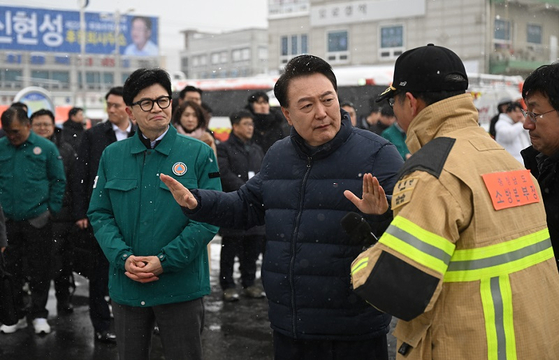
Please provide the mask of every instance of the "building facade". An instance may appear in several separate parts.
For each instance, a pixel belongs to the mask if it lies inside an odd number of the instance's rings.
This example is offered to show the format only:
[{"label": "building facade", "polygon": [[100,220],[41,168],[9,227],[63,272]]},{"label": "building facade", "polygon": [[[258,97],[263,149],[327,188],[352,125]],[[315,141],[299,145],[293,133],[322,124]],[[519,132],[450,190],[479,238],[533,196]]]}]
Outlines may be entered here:
[{"label": "building facade", "polygon": [[463,59],[469,72],[480,73],[526,75],[537,66],[557,60],[557,37],[559,33],[559,0],[517,0],[375,0],[363,1],[317,0],[295,0],[288,2],[277,0],[269,0],[269,69],[280,73],[290,58],[302,53],[310,53],[325,58],[335,67],[392,64],[403,51],[430,43],[451,48]]},{"label": "building facade", "polygon": [[248,77],[268,73],[268,33],[266,29],[253,28],[218,34],[200,32],[193,30],[187,30],[183,31],[185,44],[184,49],[181,53],[181,70],[189,79],[202,79]]}]

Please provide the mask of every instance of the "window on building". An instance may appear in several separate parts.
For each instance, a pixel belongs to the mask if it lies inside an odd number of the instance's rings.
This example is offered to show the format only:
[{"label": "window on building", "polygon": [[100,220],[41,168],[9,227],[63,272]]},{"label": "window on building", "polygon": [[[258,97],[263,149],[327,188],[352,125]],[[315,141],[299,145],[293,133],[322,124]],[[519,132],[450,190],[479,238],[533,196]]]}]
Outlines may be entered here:
[{"label": "window on building", "polygon": [[289,49],[288,44],[288,37],[286,36],[282,36],[281,39],[281,56],[286,56],[289,54],[288,49]]},{"label": "window on building", "polygon": [[2,88],[3,87],[12,88],[16,88],[21,87],[22,83],[22,70],[6,69],[5,69],[1,71]]},{"label": "window on building", "polygon": [[70,87],[70,75],[68,71],[52,71],[51,77],[54,82],[54,87],[64,89],[69,89]]},{"label": "window on building", "polygon": [[220,63],[227,63],[228,61],[228,52],[226,51],[222,51],[220,54]]},{"label": "window on building", "polygon": [[298,53],[299,48],[298,47],[298,37],[297,35],[293,35],[292,37],[291,35],[291,54],[295,54]]},{"label": "window on building", "polygon": [[348,49],[348,31],[334,31],[327,33],[327,58],[329,62],[338,63],[342,63],[347,62],[349,54]]},{"label": "window on building", "polygon": [[348,36],[347,31],[337,31],[328,33],[327,37],[328,45],[328,52],[342,52],[348,50]]},{"label": "window on building", "polygon": [[507,42],[511,40],[511,26],[510,21],[499,19],[495,19],[494,27],[494,39],[497,40],[505,41]]},{"label": "window on building", "polygon": [[391,59],[396,58],[403,52],[404,48],[404,29],[403,25],[391,25],[389,26],[381,26],[379,32],[380,36],[379,43],[380,44],[379,51],[379,57],[382,59]]},{"label": "window on building", "polygon": [[542,44],[542,26],[540,25],[532,24],[528,24],[527,27],[527,41],[528,43],[537,44]]},{"label": "window on building", "polygon": [[250,48],[246,48],[242,49],[242,60],[250,60],[251,54]]},{"label": "window on building", "polygon": [[308,43],[307,36],[306,34],[302,34],[301,37],[301,45],[300,54],[307,54],[308,52]]},{"label": "window on building", "polygon": [[103,85],[107,86],[112,87],[114,83],[114,73],[110,72],[104,72],[103,75]]},{"label": "window on building", "polygon": [[280,60],[281,64],[285,64],[292,58],[298,55],[308,53],[308,42],[306,34],[301,34],[297,35],[283,36],[280,39],[280,47],[281,45],[280,54]]},{"label": "window on building", "polygon": [[233,62],[237,62],[241,61],[241,55],[242,57],[241,51],[242,53],[241,49],[233,49],[231,53],[232,60]]},{"label": "window on building", "polygon": [[220,58],[220,53],[212,53],[211,56],[211,63],[212,65],[219,64]]}]

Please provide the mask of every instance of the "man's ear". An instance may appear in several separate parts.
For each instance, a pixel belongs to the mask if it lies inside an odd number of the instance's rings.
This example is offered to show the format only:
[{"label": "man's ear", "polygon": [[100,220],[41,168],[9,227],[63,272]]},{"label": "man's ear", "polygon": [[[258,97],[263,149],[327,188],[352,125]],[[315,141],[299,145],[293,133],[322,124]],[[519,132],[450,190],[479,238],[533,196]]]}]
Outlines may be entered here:
[{"label": "man's ear", "polygon": [[134,116],[130,106],[126,106],[126,112],[131,120],[135,122],[136,120]]},{"label": "man's ear", "polygon": [[281,110],[289,125],[292,126],[293,126],[293,124],[290,118],[290,114],[288,109],[283,107],[281,107]]},{"label": "man's ear", "polygon": [[406,97],[409,101],[409,106],[411,111],[412,117],[414,117],[425,107],[424,102],[414,97],[412,93],[406,92]]}]

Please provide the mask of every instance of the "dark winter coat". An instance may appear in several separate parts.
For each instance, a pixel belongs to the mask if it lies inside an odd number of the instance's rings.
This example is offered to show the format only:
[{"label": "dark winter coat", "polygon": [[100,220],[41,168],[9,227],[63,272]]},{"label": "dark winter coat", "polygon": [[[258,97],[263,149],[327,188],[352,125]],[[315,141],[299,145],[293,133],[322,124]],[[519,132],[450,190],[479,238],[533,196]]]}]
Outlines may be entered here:
[{"label": "dark winter coat", "polygon": [[[249,180],[249,171],[254,176],[259,172],[264,156],[262,149],[251,141],[245,143],[232,132],[227,141],[217,145],[217,155],[222,187],[223,191],[227,192],[236,191]],[[256,226],[248,230],[221,228],[219,232],[223,236],[265,235],[265,230],[264,226]]]},{"label": "dark winter coat", "polygon": [[85,131],[83,124],[75,122],[71,120],[68,120],[63,123],[62,134],[62,141],[67,143],[71,145],[75,152],[78,152],[80,142]]},{"label": "dark winter coat", "polygon": [[550,237],[554,251],[556,260],[559,261],[559,152],[549,157],[541,154],[531,146],[521,151],[526,168],[530,170],[532,174],[538,181],[541,191],[546,211],[547,221]]},{"label": "dark winter coat", "polygon": [[245,107],[253,114],[254,128],[254,132],[252,140],[255,144],[259,145],[265,154],[271,146],[277,141],[285,137],[283,126],[286,121],[281,113],[271,109],[268,114],[260,114],[254,113],[251,105],[250,104]]},{"label": "dark winter coat", "polygon": [[[376,310],[353,293],[350,283],[350,264],[362,249],[361,244],[354,244],[339,223],[348,212],[359,210],[342,194],[346,190],[362,195],[362,176],[369,171],[377,177],[387,194],[391,193],[403,160],[393,145],[376,134],[352,127],[347,113],[343,112],[342,126],[334,139],[318,147],[310,148],[293,128],[290,136],[275,143],[265,156],[260,172],[234,193],[220,193],[201,190],[192,192],[199,198],[199,206],[193,212],[183,209],[191,219],[209,222],[224,227],[249,228],[256,224],[266,224],[267,243],[262,269],[262,279],[269,302],[269,318],[273,329],[284,335],[297,339],[363,340],[387,334],[391,317]],[[375,233],[379,236],[391,220],[391,212],[384,215],[367,217]]]},{"label": "dark winter coat", "polygon": [[56,144],[63,162],[65,175],[66,175],[66,184],[62,207],[59,213],[52,217],[55,222],[74,222],[74,217],[72,209],[73,204],[71,188],[73,170],[73,166],[77,156],[76,152],[71,145],[63,140],[62,130],[56,127],[55,126],[55,131],[50,140]]}]

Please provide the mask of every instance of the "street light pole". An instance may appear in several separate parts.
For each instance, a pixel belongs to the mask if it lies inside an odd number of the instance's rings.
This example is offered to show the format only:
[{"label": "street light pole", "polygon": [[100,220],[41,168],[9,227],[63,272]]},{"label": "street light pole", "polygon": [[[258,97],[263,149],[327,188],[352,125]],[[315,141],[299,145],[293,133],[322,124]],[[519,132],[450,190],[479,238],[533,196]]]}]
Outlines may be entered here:
[{"label": "street light pole", "polygon": [[[85,8],[88,4],[88,0],[78,0],[78,4],[80,9],[80,34],[81,32],[80,41],[81,49],[80,53],[81,61],[81,81],[82,107],[86,110],[86,90],[85,67],[85,55],[86,35],[85,12]],[[80,85],[78,81],[78,87]]]},{"label": "street light pole", "polygon": [[134,11],[135,9],[131,8],[122,13],[118,10],[116,10],[114,15],[115,27],[115,77],[114,81],[116,85],[122,83],[122,69],[121,65],[120,42],[120,26],[122,17],[125,16]]}]

